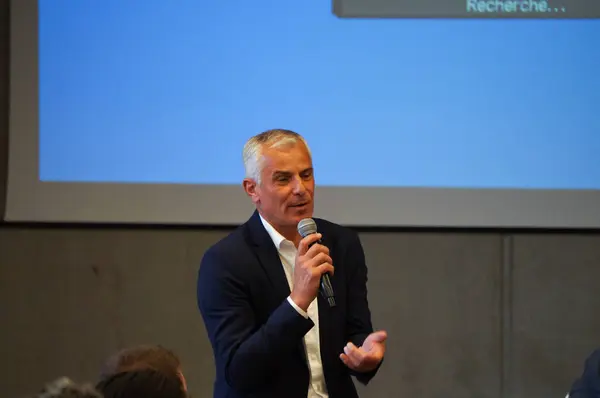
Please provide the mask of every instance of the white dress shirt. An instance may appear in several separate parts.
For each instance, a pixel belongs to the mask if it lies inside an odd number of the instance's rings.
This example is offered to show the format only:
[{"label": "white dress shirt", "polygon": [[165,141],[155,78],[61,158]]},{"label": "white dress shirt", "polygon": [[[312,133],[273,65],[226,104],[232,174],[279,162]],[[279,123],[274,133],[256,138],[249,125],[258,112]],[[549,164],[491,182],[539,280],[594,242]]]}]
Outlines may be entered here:
[{"label": "white dress shirt", "polygon": [[[304,344],[309,367],[310,377],[309,387],[307,393],[307,398],[328,398],[327,390],[324,377],[320,351],[319,323],[318,312],[318,300],[315,298],[308,308],[306,312],[293,302],[289,296],[287,300],[301,315],[312,320],[315,326],[304,336]],[[293,272],[297,250],[293,242],[286,239],[278,232],[261,216],[262,223],[272,240],[278,251],[287,280],[291,291],[293,288]]]}]

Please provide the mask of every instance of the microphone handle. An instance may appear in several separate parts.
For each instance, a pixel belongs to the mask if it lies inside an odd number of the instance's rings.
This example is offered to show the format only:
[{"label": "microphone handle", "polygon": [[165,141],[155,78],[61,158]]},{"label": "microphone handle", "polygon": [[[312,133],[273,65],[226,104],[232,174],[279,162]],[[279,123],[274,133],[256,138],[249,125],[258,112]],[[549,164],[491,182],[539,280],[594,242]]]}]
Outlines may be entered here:
[{"label": "microphone handle", "polygon": [[[320,288],[319,290],[324,299],[327,301],[330,307],[336,307],[336,302],[335,297],[333,289],[331,282],[329,273],[325,273],[321,275],[320,282]],[[323,244],[320,239],[314,243]]]},{"label": "microphone handle", "polygon": [[332,285],[331,284],[330,277],[328,273],[324,273],[326,274],[321,275],[321,288],[319,289],[321,294],[327,301],[330,307],[335,307],[336,303]]}]

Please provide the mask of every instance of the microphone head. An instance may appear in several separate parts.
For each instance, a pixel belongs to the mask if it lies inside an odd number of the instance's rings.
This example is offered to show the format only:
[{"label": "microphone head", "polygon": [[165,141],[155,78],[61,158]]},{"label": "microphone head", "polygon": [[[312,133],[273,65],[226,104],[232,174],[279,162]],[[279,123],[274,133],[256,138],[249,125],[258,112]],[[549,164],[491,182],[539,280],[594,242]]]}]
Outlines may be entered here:
[{"label": "microphone head", "polygon": [[313,234],[317,232],[317,226],[315,222],[312,218],[306,218],[301,220],[298,224],[297,229],[299,233],[303,238],[311,234]]}]

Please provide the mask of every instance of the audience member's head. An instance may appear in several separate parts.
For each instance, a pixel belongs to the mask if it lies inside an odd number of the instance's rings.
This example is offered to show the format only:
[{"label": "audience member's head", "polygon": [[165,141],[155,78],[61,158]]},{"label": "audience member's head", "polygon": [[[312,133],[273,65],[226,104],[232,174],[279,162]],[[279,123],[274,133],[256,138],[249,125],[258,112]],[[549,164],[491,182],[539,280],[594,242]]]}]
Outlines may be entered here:
[{"label": "audience member's head", "polygon": [[37,398],[103,398],[101,394],[90,384],[77,384],[65,376],[52,382],[47,384],[41,392],[34,397]]},{"label": "audience member's head", "polygon": [[158,371],[170,377],[176,377],[180,379],[184,392],[187,388],[186,381],[183,375],[179,358],[171,351],[159,345],[141,345],[121,350],[113,355],[106,361],[101,370],[100,381],[116,374],[131,371],[147,369]]},{"label": "audience member's head", "polygon": [[186,398],[187,395],[183,388],[182,383],[179,377],[165,374],[165,373],[151,369],[142,369],[117,373],[104,379],[97,384],[96,388],[103,394],[104,398]]}]

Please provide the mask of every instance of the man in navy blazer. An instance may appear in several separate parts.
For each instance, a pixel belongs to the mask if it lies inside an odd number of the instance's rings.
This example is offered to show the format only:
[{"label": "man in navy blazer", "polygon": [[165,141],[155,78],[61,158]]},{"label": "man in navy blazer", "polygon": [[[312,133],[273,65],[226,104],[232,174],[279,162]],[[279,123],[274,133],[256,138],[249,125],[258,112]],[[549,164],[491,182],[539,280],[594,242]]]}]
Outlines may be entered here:
[{"label": "man in navy blazer", "polygon": [[[310,151],[304,139],[295,132],[280,129],[267,131],[251,138],[246,144],[243,151],[246,176],[243,182],[244,190],[257,208],[249,220],[209,249],[203,257],[198,274],[197,295],[199,308],[213,349],[216,369],[213,397],[246,398],[351,398],[358,397],[351,375],[366,385],[376,373],[383,359],[387,335],[385,331],[373,332],[367,297],[367,269],[363,251],[358,235],[351,230],[321,219],[315,219],[318,232],[302,238],[296,229],[300,220],[312,217],[314,206],[314,175]],[[323,273],[329,273],[337,305],[332,308],[318,291]]]},{"label": "man in navy blazer", "polygon": [[568,395],[569,398],[600,398],[600,349],[596,350],[586,359],[582,375],[574,382]]}]

